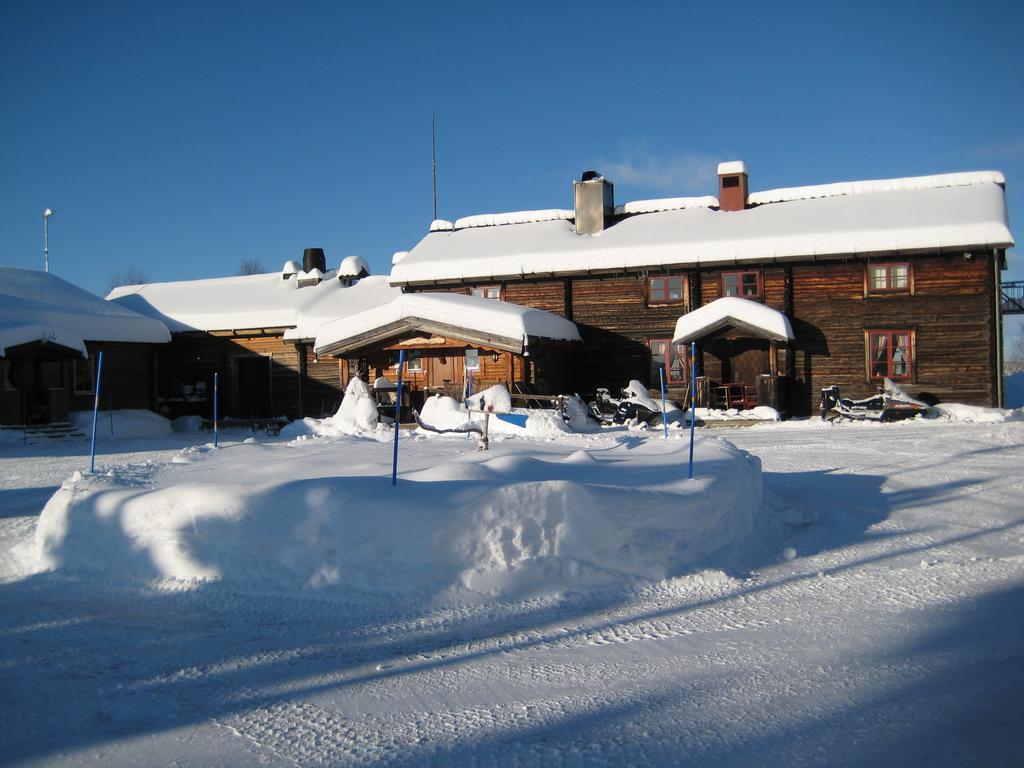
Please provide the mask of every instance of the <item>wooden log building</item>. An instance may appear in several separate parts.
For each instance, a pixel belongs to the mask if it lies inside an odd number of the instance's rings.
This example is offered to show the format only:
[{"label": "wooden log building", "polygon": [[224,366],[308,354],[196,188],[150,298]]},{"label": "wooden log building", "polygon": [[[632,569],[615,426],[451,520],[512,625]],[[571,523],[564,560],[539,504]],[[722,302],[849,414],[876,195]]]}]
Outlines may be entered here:
[{"label": "wooden log building", "polygon": [[591,171],[574,184],[574,208],[467,217],[454,222],[436,220],[423,240],[392,267],[391,283],[407,292],[457,292],[539,308],[575,322],[584,342],[570,354],[566,388],[585,393],[639,379],[656,388],[661,367],[665,368],[671,395],[682,398],[690,387],[687,345],[672,342],[678,318],[724,297],[740,297],[780,312],[790,321],[793,339],[775,343],[734,324],[715,328],[698,340],[699,391],[706,404],[746,407],[765,402],[797,416],[814,412],[822,387],[838,384],[845,396],[866,397],[888,376],[918,397],[991,406],[1002,405],[1000,276],[1012,238],[1007,225],[1004,178],[997,172],[958,173],[939,176],[832,184],[749,193],[745,163],[720,164],[718,195],[614,204],[612,182]]},{"label": "wooden log building", "polygon": [[71,412],[93,409],[99,352],[103,353],[101,407],[119,409],[154,409],[157,403],[156,362],[159,351],[166,347],[171,337],[164,323],[109,303],[47,272],[0,267],[0,426],[22,429],[67,424]]},{"label": "wooden log building", "polygon": [[219,374],[219,418],[230,420],[254,422],[283,418],[320,417],[335,413],[352,372],[347,361],[317,354],[312,345],[320,324],[390,301],[401,292],[388,284],[388,278],[371,276],[365,260],[348,256],[337,269],[327,269],[323,249],[306,249],[302,262],[288,261],[280,273],[149,284],[116,288],[108,297],[113,303],[163,321],[171,331],[172,342],[158,354],[156,411],[171,419],[192,414],[208,419],[213,417],[213,374]]}]

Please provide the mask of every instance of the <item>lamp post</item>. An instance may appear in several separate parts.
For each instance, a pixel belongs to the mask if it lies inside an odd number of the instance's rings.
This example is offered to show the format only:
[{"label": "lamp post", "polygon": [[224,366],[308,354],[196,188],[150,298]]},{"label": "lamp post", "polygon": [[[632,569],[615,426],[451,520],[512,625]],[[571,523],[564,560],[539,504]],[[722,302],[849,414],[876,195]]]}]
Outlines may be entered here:
[{"label": "lamp post", "polygon": [[48,224],[49,218],[55,213],[49,207],[44,212],[44,271],[48,273]]}]

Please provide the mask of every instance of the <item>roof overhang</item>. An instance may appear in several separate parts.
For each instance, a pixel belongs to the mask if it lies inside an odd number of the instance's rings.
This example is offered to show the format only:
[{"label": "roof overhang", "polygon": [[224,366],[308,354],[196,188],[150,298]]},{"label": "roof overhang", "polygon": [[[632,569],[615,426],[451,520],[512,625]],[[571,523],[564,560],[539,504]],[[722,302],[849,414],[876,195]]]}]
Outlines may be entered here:
[{"label": "roof overhang", "polygon": [[751,300],[735,297],[725,297],[712,302],[679,318],[673,339],[674,344],[688,343],[711,336],[726,328],[734,328],[751,337],[768,339],[779,342],[789,342],[795,338],[788,318],[782,313]]},{"label": "roof overhang", "polygon": [[[469,344],[493,348],[521,355],[525,347],[523,338],[514,338],[484,333],[471,329],[417,317],[406,317],[397,321],[382,325],[369,331],[344,338],[337,339],[328,344],[316,348],[317,354],[328,354],[340,357],[345,356],[353,356],[386,346],[397,338],[410,333],[441,336],[466,342]],[[534,343],[542,343],[546,340],[530,339]]]}]

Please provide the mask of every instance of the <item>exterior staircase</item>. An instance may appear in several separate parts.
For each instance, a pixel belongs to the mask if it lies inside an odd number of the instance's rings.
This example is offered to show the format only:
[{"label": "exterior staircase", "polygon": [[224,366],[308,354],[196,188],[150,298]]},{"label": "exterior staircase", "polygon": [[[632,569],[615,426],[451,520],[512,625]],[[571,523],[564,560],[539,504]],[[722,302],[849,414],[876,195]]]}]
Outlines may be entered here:
[{"label": "exterior staircase", "polygon": [[46,441],[62,441],[83,439],[87,437],[85,433],[73,427],[67,422],[57,422],[48,424],[24,425],[5,425],[0,428],[5,431],[23,435],[25,442],[31,442],[38,443]]}]

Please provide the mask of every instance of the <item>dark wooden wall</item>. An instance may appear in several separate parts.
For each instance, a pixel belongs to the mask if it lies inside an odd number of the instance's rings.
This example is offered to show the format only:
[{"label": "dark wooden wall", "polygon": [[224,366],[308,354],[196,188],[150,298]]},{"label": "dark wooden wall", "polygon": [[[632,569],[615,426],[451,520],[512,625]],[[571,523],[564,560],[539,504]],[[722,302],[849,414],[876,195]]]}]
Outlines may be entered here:
[{"label": "dark wooden wall", "polygon": [[[259,415],[265,417],[284,415],[292,419],[310,415],[320,417],[335,412],[347,383],[345,362],[326,357],[315,359],[309,344],[298,347],[294,342],[285,340],[282,333],[261,334],[254,332],[229,336],[198,332],[175,334],[171,343],[160,353],[157,366],[159,393],[163,404],[174,416],[181,410],[208,418],[212,416],[212,393],[214,372],[220,373],[220,417],[225,418],[241,415],[245,408],[237,401],[236,358],[259,356],[268,360],[268,381],[271,388],[271,412]],[[206,402],[176,403],[173,398],[180,398],[183,384],[193,385],[198,382],[205,382],[209,396]]]},{"label": "dark wooden wall", "polygon": [[[87,345],[94,368],[100,351],[104,353],[101,387],[100,407],[104,409],[154,409],[156,404],[155,366],[158,349],[166,345],[156,345],[89,341]],[[72,394],[71,401],[71,410],[92,410],[94,403],[94,395],[74,395],[72,383],[69,390]]]},{"label": "dark wooden wall", "polygon": [[[844,393],[859,398],[873,393],[875,384],[867,378],[864,330],[871,328],[912,329],[916,335],[915,377],[905,387],[910,393],[987,406],[997,405],[993,269],[995,255],[990,252],[977,252],[968,260],[961,251],[950,255],[877,258],[877,262],[910,261],[913,273],[913,293],[880,296],[867,293],[865,280],[867,260],[857,259],[762,266],[763,303],[789,315],[797,341],[788,349],[779,345],[779,372],[790,375],[790,413],[807,416],[816,410],[821,388],[836,383]],[[672,337],[677,318],[689,311],[691,303],[707,304],[721,296],[721,273],[742,268],[729,266],[715,269],[664,271],[649,274],[679,274],[687,276],[691,301],[679,304],[650,306],[646,299],[647,273],[510,282],[503,285],[503,299],[552,312],[575,321],[585,342],[571,353],[569,387],[586,394],[603,385],[615,390],[635,378],[657,387],[651,376],[647,339]],[[709,354],[698,360],[704,374],[714,379],[721,376],[721,363]],[[468,285],[411,290],[470,291]],[[684,386],[669,386],[670,396],[682,397]]]}]

